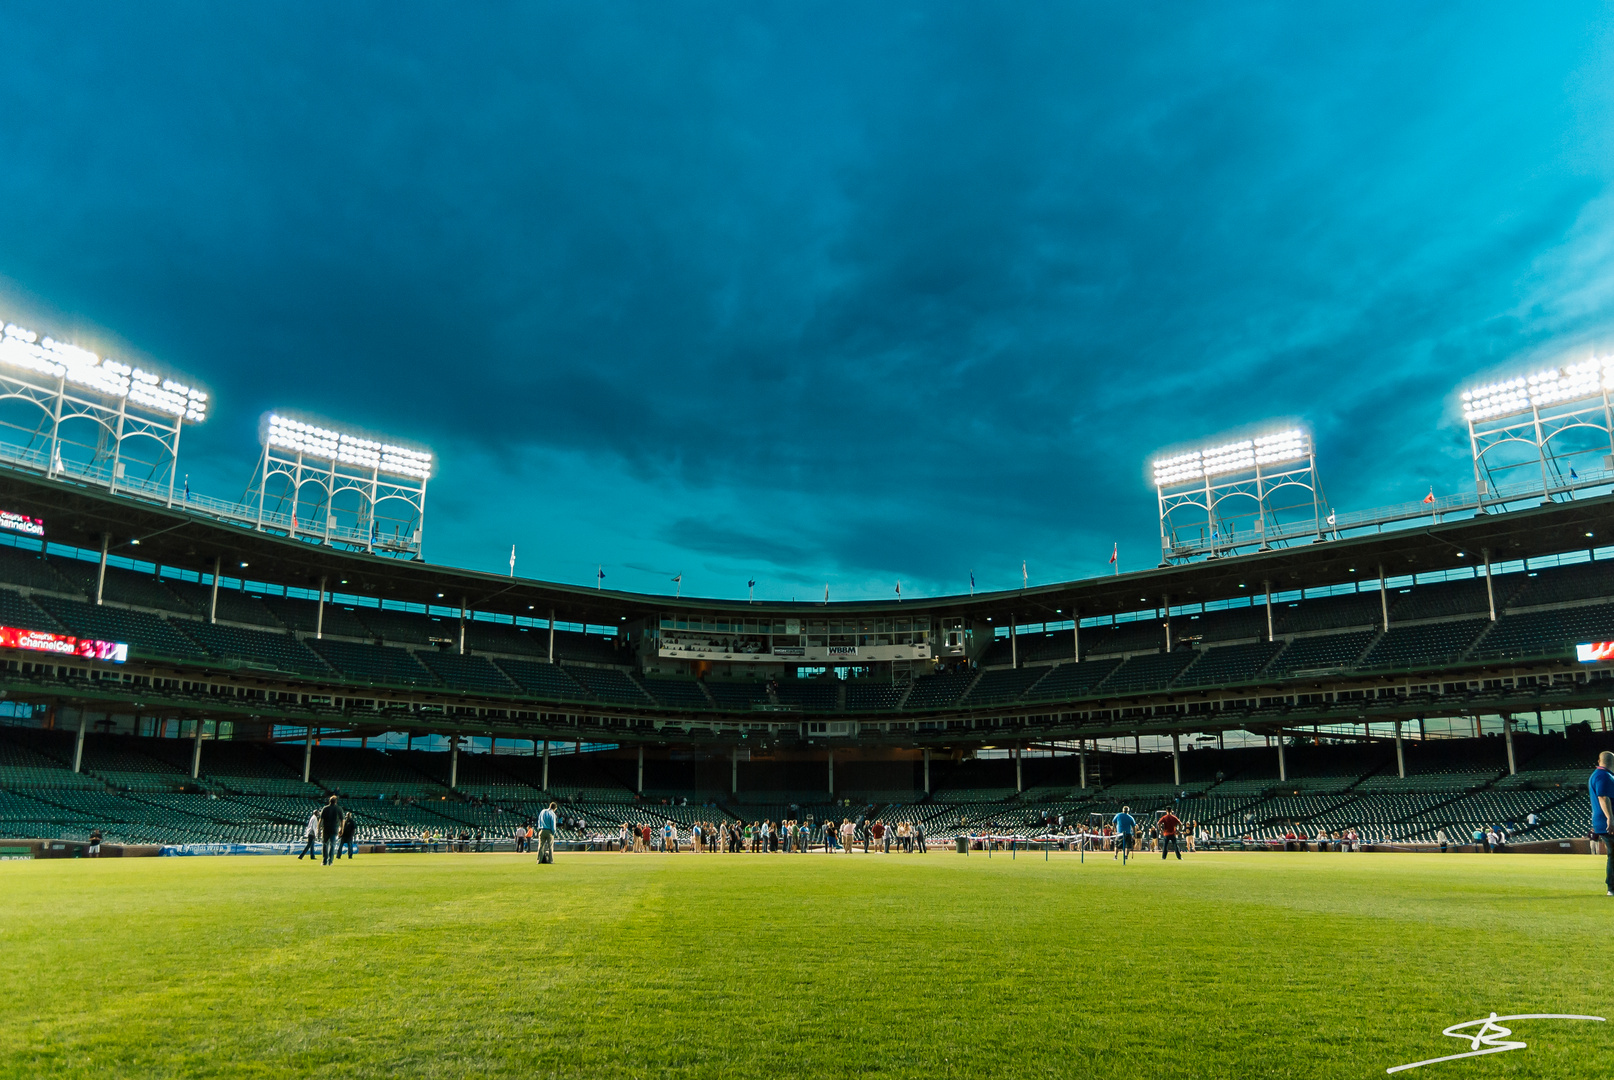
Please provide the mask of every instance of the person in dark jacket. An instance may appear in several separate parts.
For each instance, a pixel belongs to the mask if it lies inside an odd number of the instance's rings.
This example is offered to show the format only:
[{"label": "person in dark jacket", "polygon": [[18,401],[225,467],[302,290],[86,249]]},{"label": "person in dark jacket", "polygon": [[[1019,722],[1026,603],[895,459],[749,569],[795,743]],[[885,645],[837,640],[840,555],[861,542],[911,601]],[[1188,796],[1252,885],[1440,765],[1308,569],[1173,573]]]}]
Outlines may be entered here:
[{"label": "person in dark jacket", "polygon": [[356,835],[356,822],[352,813],[347,811],[342,818],[339,835],[340,841],[337,851],[337,858],[339,861],[344,847],[351,862],[354,854]]},{"label": "person in dark jacket", "polygon": [[320,812],[323,864],[330,865],[337,851],[343,812],[339,805],[337,796],[332,794]]}]

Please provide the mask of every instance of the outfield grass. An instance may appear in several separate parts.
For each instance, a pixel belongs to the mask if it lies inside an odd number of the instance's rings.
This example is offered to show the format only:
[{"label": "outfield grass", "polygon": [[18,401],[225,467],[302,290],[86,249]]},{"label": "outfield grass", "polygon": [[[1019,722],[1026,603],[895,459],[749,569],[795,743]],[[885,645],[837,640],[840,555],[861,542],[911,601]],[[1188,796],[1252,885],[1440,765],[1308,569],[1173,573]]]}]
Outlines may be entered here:
[{"label": "outfield grass", "polygon": [[[327,869],[281,857],[14,862],[0,864],[1,1076],[369,1077],[1383,1077],[1385,1067],[1467,1049],[1440,1029],[1496,1011],[1614,1014],[1610,992],[1614,900],[1603,896],[1600,859],[1553,856],[1199,854],[1182,863],[1145,859],[1123,869],[1108,858],[960,856],[948,851],[921,856],[563,855],[549,868],[517,855],[374,855]],[[1614,1073],[1614,1024],[1522,1022],[1513,1027],[1530,1049],[1416,1070],[1410,1077],[1584,1077]]]}]

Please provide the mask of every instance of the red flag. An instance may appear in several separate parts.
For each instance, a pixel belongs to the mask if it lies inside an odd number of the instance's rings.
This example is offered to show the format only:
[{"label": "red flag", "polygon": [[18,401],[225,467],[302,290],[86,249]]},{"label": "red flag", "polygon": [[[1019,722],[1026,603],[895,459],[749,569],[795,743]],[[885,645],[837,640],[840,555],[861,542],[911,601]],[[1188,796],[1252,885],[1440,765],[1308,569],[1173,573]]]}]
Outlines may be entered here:
[{"label": "red flag", "polygon": [[1109,560],[1109,564],[1116,564],[1118,560],[1118,541],[1112,547],[1112,554]]},{"label": "red flag", "polygon": [[1422,501],[1426,504],[1433,504],[1436,500],[1431,487],[1429,494]]}]

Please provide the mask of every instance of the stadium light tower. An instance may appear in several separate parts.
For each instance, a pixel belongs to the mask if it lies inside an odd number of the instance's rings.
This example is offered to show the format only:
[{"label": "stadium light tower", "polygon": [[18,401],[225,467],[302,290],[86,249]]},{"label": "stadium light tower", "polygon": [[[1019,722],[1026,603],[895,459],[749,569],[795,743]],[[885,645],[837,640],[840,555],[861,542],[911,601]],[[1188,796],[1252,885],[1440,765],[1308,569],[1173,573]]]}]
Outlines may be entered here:
[{"label": "stadium light tower", "polygon": [[246,501],[257,509],[257,527],[347,548],[421,559],[426,488],[432,471],[433,457],[429,452],[323,427],[277,413],[265,417],[261,431],[264,450]]},{"label": "stadium light tower", "polygon": [[1322,539],[1327,527],[1322,491],[1317,477],[1313,439],[1303,428],[1291,427],[1157,458],[1151,463],[1159,506],[1162,551],[1161,566],[1198,557],[1219,557],[1249,548],[1265,549],[1304,539]]},{"label": "stadium light tower", "polygon": [[195,388],[7,322],[0,332],[0,458],[54,478],[65,477],[174,504],[182,424],[205,421],[209,395]]},{"label": "stadium light tower", "polygon": [[1590,359],[1472,388],[1461,393],[1463,415],[1469,431],[1479,509],[1527,499],[1549,502],[1578,490],[1614,484],[1614,414],[1611,410],[1610,390],[1614,387],[1614,356]]}]

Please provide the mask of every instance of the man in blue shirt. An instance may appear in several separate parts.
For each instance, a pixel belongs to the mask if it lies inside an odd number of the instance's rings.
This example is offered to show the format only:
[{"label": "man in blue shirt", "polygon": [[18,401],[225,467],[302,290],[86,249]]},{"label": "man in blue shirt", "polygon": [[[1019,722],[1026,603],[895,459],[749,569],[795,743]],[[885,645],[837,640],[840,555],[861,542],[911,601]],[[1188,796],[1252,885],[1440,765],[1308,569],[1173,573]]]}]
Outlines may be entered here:
[{"label": "man in blue shirt", "polygon": [[1132,846],[1136,829],[1136,820],[1130,813],[1130,806],[1123,806],[1121,813],[1117,814],[1114,819],[1114,824],[1117,834],[1117,844],[1120,861],[1125,865]]},{"label": "man in blue shirt", "polygon": [[1589,792],[1592,818],[1591,829],[1594,839],[1602,844],[1608,861],[1605,882],[1608,896],[1614,897],[1614,835],[1610,825],[1614,820],[1614,752],[1604,751],[1599,756],[1599,764],[1589,778]]},{"label": "man in blue shirt", "polygon": [[553,863],[553,845],[555,834],[558,829],[557,802],[551,802],[548,807],[540,812],[538,821],[539,833],[539,846],[537,861],[542,864]]}]

